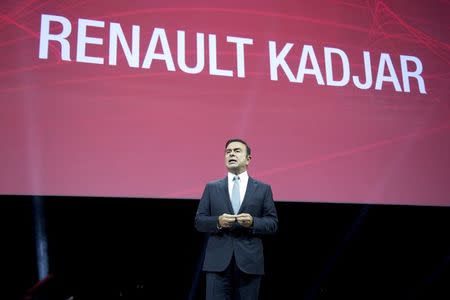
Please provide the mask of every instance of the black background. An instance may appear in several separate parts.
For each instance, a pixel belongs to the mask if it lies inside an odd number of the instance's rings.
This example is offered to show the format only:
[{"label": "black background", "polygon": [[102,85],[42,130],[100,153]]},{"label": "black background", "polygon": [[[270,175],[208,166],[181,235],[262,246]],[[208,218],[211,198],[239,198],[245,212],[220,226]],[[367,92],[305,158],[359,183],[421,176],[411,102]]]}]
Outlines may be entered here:
[{"label": "black background", "polygon": [[[276,202],[279,218],[279,232],[265,240],[266,273],[262,282],[261,299],[450,299],[450,208],[446,207]],[[195,231],[193,223],[198,200],[66,197],[39,197],[44,206],[51,278],[30,293],[32,299],[108,299],[204,299],[204,274],[199,271],[205,239],[204,235]],[[3,275],[1,299],[22,299],[30,288],[38,282],[34,233],[32,196],[0,196]]]}]

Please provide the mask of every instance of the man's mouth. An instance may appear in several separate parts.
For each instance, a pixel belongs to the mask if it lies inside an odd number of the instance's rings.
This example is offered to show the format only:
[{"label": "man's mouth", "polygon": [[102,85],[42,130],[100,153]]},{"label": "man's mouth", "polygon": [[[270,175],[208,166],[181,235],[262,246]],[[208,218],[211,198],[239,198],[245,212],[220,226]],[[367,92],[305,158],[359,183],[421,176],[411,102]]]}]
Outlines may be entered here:
[{"label": "man's mouth", "polygon": [[232,163],[237,163],[237,160],[235,159],[229,159],[229,161],[227,161],[231,164]]}]

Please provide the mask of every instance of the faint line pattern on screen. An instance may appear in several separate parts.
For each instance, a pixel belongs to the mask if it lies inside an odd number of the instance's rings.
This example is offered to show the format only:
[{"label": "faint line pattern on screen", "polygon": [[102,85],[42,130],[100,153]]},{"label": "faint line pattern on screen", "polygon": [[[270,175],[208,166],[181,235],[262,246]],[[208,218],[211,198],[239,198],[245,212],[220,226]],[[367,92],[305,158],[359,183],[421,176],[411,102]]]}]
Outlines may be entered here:
[{"label": "faint line pattern on screen", "polygon": [[[266,176],[287,171],[321,163],[367,151],[403,141],[410,138],[422,138],[446,130],[450,129],[450,120],[448,120],[441,125],[436,127],[424,129],[411,133],[399,136],[389,139],[382,140],[377,142],[364,145],[343,151],[337,152],[322,156],[317,158],[290,164],[285,166],[271,169],[254,174],[257,177],[262,178]],[[201,186],[197,186],[181,191],[171,193],[164,195],[167,197],[182,197],[193,192],[201,190]]]}]

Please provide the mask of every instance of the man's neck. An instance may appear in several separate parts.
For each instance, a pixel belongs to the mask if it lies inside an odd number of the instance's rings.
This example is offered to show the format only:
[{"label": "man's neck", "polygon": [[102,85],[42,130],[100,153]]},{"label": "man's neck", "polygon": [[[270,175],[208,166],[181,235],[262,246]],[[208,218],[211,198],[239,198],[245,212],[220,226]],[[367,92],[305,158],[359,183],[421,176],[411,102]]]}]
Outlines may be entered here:
[{"label": "man's neck", "polygon": [[231,174],[237,175],[241,174],[247,171],[246,169],[242,170],[228,170],[228,172],[233,173]]}]

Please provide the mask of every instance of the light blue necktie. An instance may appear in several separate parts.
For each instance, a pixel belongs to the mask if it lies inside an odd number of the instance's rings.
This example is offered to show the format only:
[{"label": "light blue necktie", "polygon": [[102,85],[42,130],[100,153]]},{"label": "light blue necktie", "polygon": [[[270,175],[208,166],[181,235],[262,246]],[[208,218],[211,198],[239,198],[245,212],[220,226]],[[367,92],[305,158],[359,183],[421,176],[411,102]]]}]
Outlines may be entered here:
[{"label": "light blue necktie", "polygon": [[232,206],[235,214],[236,214],[239,212],[240,204],[240,189],[239,178],[238,176],[234,176],[233,180],[234,182],[232,190],[231,199]]}]

